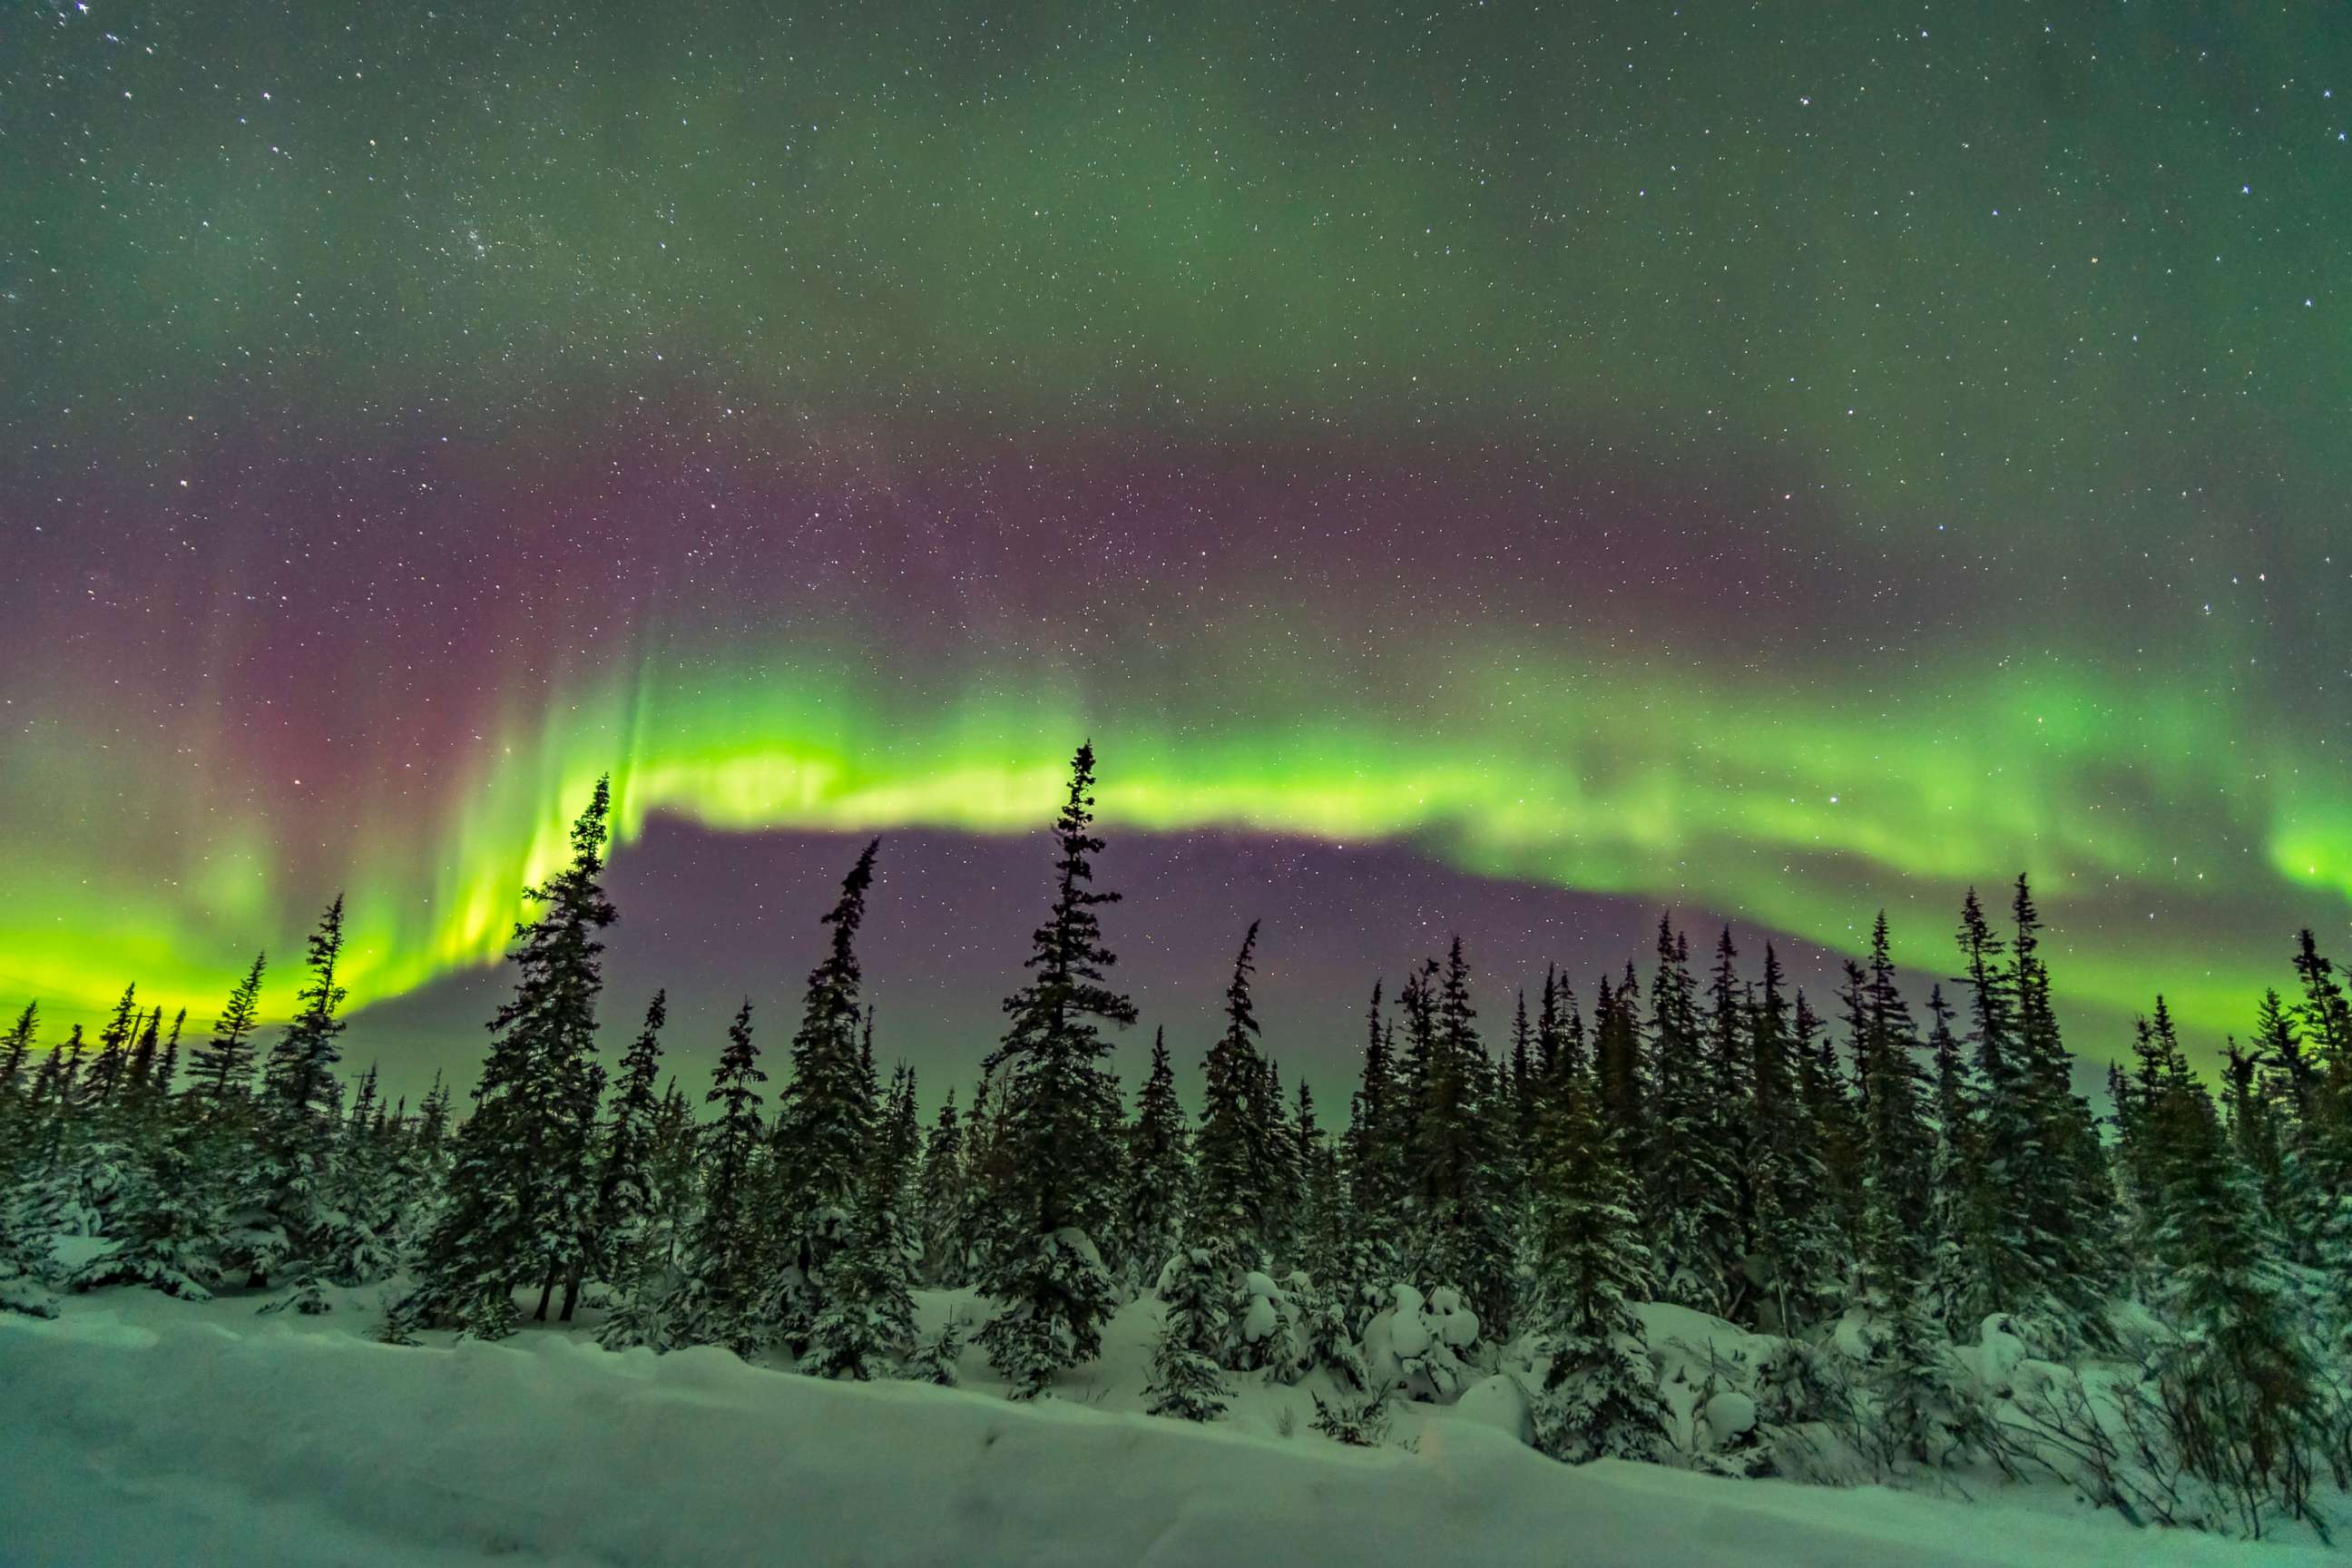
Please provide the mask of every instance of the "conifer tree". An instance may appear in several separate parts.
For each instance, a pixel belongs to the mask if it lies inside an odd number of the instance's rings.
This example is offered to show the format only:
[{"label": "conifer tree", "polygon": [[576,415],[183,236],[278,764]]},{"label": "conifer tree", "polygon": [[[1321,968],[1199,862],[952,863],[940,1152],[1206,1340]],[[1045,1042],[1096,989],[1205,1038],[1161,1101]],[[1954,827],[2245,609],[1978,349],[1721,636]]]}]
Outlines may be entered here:
[{"label": "conifer tree", "polygon": [[2283,1105],[2291,1120],[2306,1122],[2317,1113],[2317,1095],[2321,1082],[2318,1066],[2305,1050],[2294,1016],[2275,988],[2266,988],[2259,1004],[2252,1051],[2272,1080],[2271,1094]]},{"label": "conifer tree", "polygon": [[1511,1044],[1507,1059],[1507,1101],[1510,1111],[1504,1161],[1510,1200],[1523,1221],[1529,1196],[1529,1151],[1535,1139],[1535,1123],[1541,1101],[1537,1086],[1535,1031],[1528,1016],[1527,994],[1523,987],[1516,994]]},{"label": "conifer tree", "polygon": [[136,1005],[136,985],[127,986],[108,1022],[102,1026],[96,1045],[96,1055],[86,1070],[83,1086],[83,1102],[95,1110],[110,1107],[129,1068],[130,1053],[134,1045],[142,1019]]},{"label": "conifer tree", "polygon": [[2010,947],[2011,991],[2016,1000],[2019,1057],[2030,1100],[2034,1150],[2021,1195],[2030,1211],[2028,1251],[2061,1342],[2103,1342],[2109,1338],[2102,1303],[2114,1277],[2107,1254],[2113,1193],[2105,1153],[2089,1102],[2072,1087],[2073,1062],[2061,1039],[2047,967],[2039,958],[2041,921],[2025,874],[2014,883]]},{"label": "conifer tree", "polygon": [[[1651,987],[1653,1045],[1651,1058],[1653,1162],[1649,1173],[1650,1233],[1658,1238],[1663,1289],[1669,1300],[1723,1316],[1732,1311],[1737,1283],[1732,1274],[1742,1253],[1731,1135],[1724,1112],[1730,1107],[1722,1079],[1734,1069],[1716,1060],[1702,1033],[1688,963],[1688,942],[1662,916],[1657,934],[1657,968]],[[1726,1038],[1721,1053],[1736,1061],[1738,1047],[1737,978],[1728,952],[1721,953],[1717,975]]]},{"label": "conifer tree", "polygon": [[513,1331],[515,1289],[540,1286],[536,1318],[546,1318],[555,1286],[569,1277],[589,1231],[595,1194],[590,1166],[595,1093],[595,1006],[602,987],[600,932],[617,918],[601,886],[611,804],[609,779],[600,777],[570,834],[572,857],[565,869],[525,896],[540,907],[537,919],[516,924],[509,959],[519,972],[515,992],[490,1021],[491,1044],[474,1096],[476,1111],[457,1129],[447,1206],[424,1245],[409,1310],[421,1321],[450,1323],[478,1338],[494,1339]]},{"label": "conifer tree", "polygon": [[96,1050],[80,1077],[68,1133],[74,1154],[70,1181],[74,1205],[102,1229],[136,1182],[141,1155],[135,1140],[140,1120],[139,1091],[133,1085],[134,1058],[145,1016],[137,1006],[135,985],[127,988],[99,1036]]},{"label": "conifer tree", "polygon": [[1259,1028],[1253,1010],[1249,981],[1259,925],[1254,921],[1246,931],[1226,994],[1224,1030],[1205,1057],[1203,1109],[1197,1142],[1196,1194],[1191,1230],[1192,1239],[1244,1269],[1267,1267],[1266,1244],[1273,1224],[1275,1170],[1265,1111],[1267,1068],[1255,1045]]},{"label": "conifer tree", "polygon": [[1568,1024],[1569,1010],[1573,1006],[1573,994],[1559,977],[1556,965],[1548,965],[1534,1032],[1537,1111],[1528,1120],[1531,1144],[1536,1125],[1540,1122],[1549,1092],[1567,1074],[1581,1075],[1584,1069],[1580,1038],[1570,1047]]},{"label": "conifer tree", "polygon": [[1968,1242],[1990,1226],[1975,1209],[1986,1191],[1972,1180],[1984,1157],[1978,1142],[1973,1094],[1960,1041],[1949,1026],[1956,1014],[1938,985],[1932,985],[1927,1009],[1931,1021],[1927,1045],[1932,1062],[1932,1090],[1936,1132],[1930,1178],[1936,1247],[1927,1268],[1928,1311],[1958,1337],[1980,1320],[1984,1303]]},{"label": "conifer tree", "polygon": [[1926,1113],[1916,1026],[1895,984],[1886,920],[1882,910],[1874,927],[1867,974],[1848,963],[1846,1005],[1862,1094],[1864,1143],[1864,1204],[1857,1305],[1869,1315],[1874,1343],[1870,1381],[1878,1402],[1877,1442],[1883,1464],[1940,1463],[1975,1440],[1978,1428],[1927,1310],[1927,1281],[1935,1247],[1931,1197],[1933,1132]]},{"label": "conifer tree", "polygon": [[1642,1068],[1638,985],[1630,963],[1619,986],[1613,991],[1605,976],[1598,985],[1594,1023],[1594,1072],[1598,1095],[1597,1111],[1603,1129],[1613,1140],[1625,1170],[1636,1184],[1633,1197],[1638,1212],[1645,1204],[1643,1190],[1651,1163],[1651,1134],[1647,1089]]},{"label": "conifer tree", "polygon": [[134,1044],[128,1057],[123,1085],[118,1099],[116,1113],[121,1138],[136,1163],[144,1160],[163,1130],[163,1110],[168,1098],[167,1079],[163,1076],[165,1058],[162,1008],[151,1008],[136,1032]]},{"label": "conifer tree", "polygon": [[313,1264],[317,1274],[346,1288],[375,1283],[394,1274],[400,1266],[404,1198],[394,1167],[394,1145],[386,1127],[376,1068],[372,1064],[357,1083],[352,1106],[337,1139],[331,1189],[332,1200]]},{"label": "conifer tree", "polygon": [[2242,1048],[2232,1036],[2225,1044],[2223,1074],[2225,1121],[2231,1153],[2254,1182],[2263,1214],[2277,1221],[2285,1214],[2284,1161],[2279,1106],[2269,1098],[2260,1054]]},{"label": "conifer tree", "polygon": [[1421,1093],[1411,1131],[1407,1175],[1418,1213],[1417,1267],[1432,1286],[1456,1288],[1470,1303],[1488,1338],[1507,1339],[1514,1305],[1517,1242],[1500,1155],[1507,1110],[1475,1023],[1466,956],[1458,935],[1453,940],[1431,1014],[1433,1030],[1420,1074]]},{"label": "conifer tree", "polygon": [[680,1282],[662,1306],[656,1348],[705,1344],[723,1345],[748,1358],[763,1343],[754,1310],[762,1250],[754,1210],[756,1167],[762,1142],[761,1096],[753,1086],[768,1079],[759,1068],[751,1025],[751,1004],[747,997],[735,1016],[705,1100],[722,1107],[718,1121],[707,1129],[703,1152],[704,1186],[700,1215],[686,1247]]},{"label": "conifer tree", "polygon": [[2295,1016],[2274,988],[2266,989],[2258,1006],[2250,1065],[2254,1068],[2256,1101],[2272,1125],[2274,1146],[2258,1171],[2266,1208],[2280,1226],[2282,1247],[2292,1260],[2306,1267],[2314,1265],[2327,1215],[2313,1176],[2312,1141],[2326,1118],[2326,1089],[2317,1064],[2304,1047]]},{"label": "conifer tree", "polygon": [[924,1144],[918,1207],[921,1217],[921,1277],[926,1284],[941,1289],[959,1289],[964,1284],[968,1254],[961,1233],[968,1169],[964,1131],[958,1111],[954,1089],[949,1089]]},{"label": "conifer tree", "polygon": [[2326,1071],[2336,1071],[2352,1049],[2352,1006],[2332,961],[2318,952],[2314,932],[2306,927],[2299,931],[2293,965],[2303,986],[2304,998],[2298,1008],[2302,1027]]},{"label": "conifer tree", "polygon": [[0,1131],[5,1131],[16,1118],[18,1110],[29,1092],[30,1083],[26,1066],[37,1029],[38,1002],[28,1002],[6,1033],[0,1036]]},{"label": "conifer tree", "polygon": [[825,1302],[811,1327],[805,1364],[814,1374],[866,1381],[887,1373],[893,1363],[912,1350],[915,1336],[912,1289],[913,1245],[905,1220],[912,1193],[912,1159],[919,1140],[912,1071],[901,1068],[887,1097],[873,1152],[863,1163],[855,1215],[838,1254],[827,1268]]},{"label": "conifer tree", "polygon": [[187,1009],[183,1007],[176,1011],[166,1037],[163,1050],[158,1059],[154,1081],[159,1096],[165,1098],[178,1092],[180,1041],[187,1017]]},{"label": "conifer tree", "polygon": [[88,1048],[82,1025],[70,1026],[67,1039],[50,1051],[35,1075],[26,1112],[26,1168],[34,1174],[40,1191],[34,1201],[52,1222],[62,1218],[65,1208],[79,1195],[79,1183],[71,1179],[70,1172],[82,1130],[80,1076]]},{"label": "conifer tree", "polygon": [[2292,1146],[2298,1193],[2294,1204],[2299,1235],[2306,1256],[2336,1288],[2336,1314],[2346,1346],[2352,1349],[2352,1006],[2332,961],[2318,952],[2313,931],[2299,931],[2294,964],[2304,991],[2295,1016],[2310,1057],[2308,1104]]},{"label": "conifer tree", "polygon": [[1149,1414],[1198,1421],[1213,1420],[1223,1413],[1230,1394],[1217,1360],[1218,1348],[1231,1340],[1233,1327],[1227,1304],[1232,1295],[1230,1260],[1210,1246],[1185,1246],[1172,1257],[1158,1282],[1165,1314],[1162,1331],[1156,1342],[1147,1394]]},{"label": "conifer tree", "polygon": [[844,880],[836,902],[821,921],[830,933],[827,952],[807,980],[802,1021],[793,1041],[793,1074],[779,1097],[772,1138],[770,1169],[774,1184],[772,1272],[760,1309],[768,1332],[799,1353],[828,1293],[826,1272],[835,1255],[847,1246],[859,1201],[862,1160],[877,1120],[869,1027],[860,1002],[861,970],[854,949],[880,841],[869,842]]},{"label": "conifer tree", "polygon": [[2032,1087],[2019,1035],[2014,976],[2001,962],[2005,943],[1993,933],[1973,888],[1965,898],[1958,936],[1969,1005],[1976,1091],[1965,1135],[1980,1155],[1962,1172],[1971,1187],[1961,1206],[1968,1228],[1961,1240],[1969,1293],[1952,1306],[1956,1325],[1997,1310],[2023,1315],[2040,1310],[2042,1281],[2037,1279],[2031,1195],[2036,1129]]},{"label": "conifer tree", "polygon": [[610,1350],[643,1345],[663,1350],[677,1342],[671,1332],[670,1308],[685,1303],[689,1247],[701,1210],[699,1173],[706,1142],[691,1104],[673,1077],[665,1086],[645,1129],[643,1206],[635,1241],[616,1267],[616,1300],[598,1331],[598,1342]]},{"label": "conifer tree", "polygon": [[0,1047],[0,1064],[5,1064],[10,1090],[0,1103],[0,1310],[47,1318],[56,1316],[57,1304],[45,1283],[55,1268],[54,1237],[58,1230],[58,1191],[51,1158],[65,1053],[62,1048],[47,1052],[37,1068],[25,1066],[38,1026],[37,1005],[28,1003]]},{"label": "conifer tree", "polygon": [[1131,1026],[1136,1007],[1103,978],[1115,960],[1103,940],[1097,910],[1118,895],[1094,888],[1092,858],[1103,846],[1092,834],[1094,752],[1084,743],[1076,753],[1066,803],[1056,821],[1056,892],[1048,919],[1034,934],[1028,981],[1005,1000],[1009,1028],[989,1064],[1005,1070],[1001,1129],[1009,1175],[996,1199],[1003,1207],[1002,1237],[989,1247],[982,1285],[1002,1308],[979,1336],[996,1369],[1013,1380],[1017,1397],[1034,1397],[1060,1369],[1099,1353],[1101,1325],[1116,1303],[1094,1237],[1107,1233],[1116,1216],[1118,1093],[1099,1026]]},{"label": "conifer tree", "polygon": [[1755,1286],[1779,1331],[1787,1334],[1817,1319],[1833,1295],[1839,1276],[1838,1245],[1825,1166],[1812,1113],[1823,1089],[1811,1080],[1777,952],[1767,944],[1759,989],[1748,1012],[1751,1107],[1748,1172],[1759,1276]]},{"label": "conifer tree", "polygon": [[1253,1150],[1264,1168],[1265,1219],[1259,1251],[1268,1273],[1285,1271],[1294,1261],[1303,1215],[1306,1173],[1298,1160],[1293,1126],[1277,1062],[1266,1058],[1248,1101],[1254,1128]]},{"label": "conifer tree", "polygon": [[2160,1269],[2159,1305],[2182,1333],[2158,1352],[2158,1370],[2185,1463],[2203,1479],[2241,1496],[2242,1522],[2259,1531],[2261,1504],[2245,1501],[2277,1488],[2294,1512],[2305,1506],[2320,1403],[2315,1363],[2278,1278],[2273,1238],[2263,1217],[2251,1174],[2231,1153],[2208,1092],[2188,1066],[2162,996],[2140,1034],[2140,1068],[2129,1096],[2133,1101],[2128,1156],[2151,1226],[2152,1251]]},{"label": "conifer tree", "polygon": [[1356,1332],[1392,1299],[1391,1287],[1401,1282],[1402,1259],[1398,1239],[1405,1225],[1404,1114],[1393,1058],[1393,1028],[1383,1017],[1381,983],[1375,982],[1368,1012],[1367,1038],[1358,1086],[1352,1097],[1349,1124],[1343,1137],[1342,1173],[1353,1226],[1348,1240],[1344,1268],[1346,1293],[1340,1304],[1344,1320]]},{"label": "conifer tree", "polygon": [[969,1284],[984,1275],[999,1248],[1014,1244],[1024,1233],[1013,1194],[1013,1146],[1003,1135],[1003,1097],[998,1091],[998,1074],[983,1064],[963,1129],[964,1187],[954,1228],[959,1254],[954,1265],[963,1283]]},{"label": "conifer tree", "polygon": [[641,1031],[624,1056],[597,1163],[597,1194],[590,1252],[591,1267],[622,1296],[633,1295],[647,1279],[656,1261],[649,1249],[651,1219],[657,1198],[653,1170],[660,1102],[657,1089],[661,1062],[660,1035],[667,1023],[667,990],[657,990],[648,1006]]},{"label": "conifer tree", "polygon": [[95,1256],[73,1274],[70,1283],[77,1291],[120,1284],[139,1285],[189,1300],[205,1301],[219,1281],[224,1218],[218,1189],[203,1170],[204,1126],[194,1116],[173,1118],[151,1148],[112,1226],[117,1240],[111,1249]]},{"label": "conifer tree", "polygon": [[1136,1115],[1126,1134],[1124,1198],[1120,1251],[1123,1270],[1131,1289],[1150,1289],[1185,1235],[1190,1185],[1189,1134],[1177,1096],[1163,1030],[1155,1034],[1150,1068],[1140,1090]]},{"label": "conifer tree", "polygon": [[297,993],[295,1018],[272,1046],[263,1069],[257,1119],[255,1156],[237,1195],[229,1257],[257,1288],[310,1258],[320,1239],[334,1147],[340,1086],[333,1073],[345,1022],[339,1014],[348,993],[338,977],[343,943],[343,899],[338,895],[306,943],[306,980]]},{"label": "conifer tree", "polygon": [[1537,1447],[1571,1464],[1603,1458],[1645,1459],[1656,1457],[1664,1444],[1664,1410],[1633,1303],[1654,1294],[1648,1255],[1633,1209],[1633,1184],[1597,1112],[1597,1096],[1579,1089],[1556,1097],[1548,1109],[1544,1168],[1537,1184],[1535,1268],[1528,1317],[1549,1363],[1530,1411]]},{"label": "conifer tree", "polygon": [[[1429,1099],[1429,1079],[1438,1046],[1435,1006],[1439,965],[1434,958],[1425,958],[1418,968],[1410,972],[1397,997],[1405,1046],[1401,1055],[1392,1053],[1399,1089],[1399,1140],[1402,1167],[1409,1167],[1420,1136],[1416,1122]],[[1414,1184],[1408,1170],[1406,1184],[1410,1197]]]},{"label": "conifer tree", "polygon": [[1827,1028],[1801,988],[1796,992],[1791,1026],[1791,1053],[1797,1066],[1799,1099],[1808,1136],[1819,1152],[1822,1177],[1822,1204],[1834,1234],[1841,1260],[1850,1260],[1858,1250],[1862,1226],[1863,1144],[1858,1111]]},{"label": "conifer tree", "polygon": [[1288,1131],[1291,1162],[1300,1175],[1297,1222],[1292,1232],[1292,1264],[1320,1279],[1330,1277],[1331,1245],[1331,1205],[1336,1195],[1324,1185],[1324,1170],[1329,1156],[1329,1140],[1319,1124],[1310,1084],[1302,1077],[1293,1100],[1294,1111]]}]

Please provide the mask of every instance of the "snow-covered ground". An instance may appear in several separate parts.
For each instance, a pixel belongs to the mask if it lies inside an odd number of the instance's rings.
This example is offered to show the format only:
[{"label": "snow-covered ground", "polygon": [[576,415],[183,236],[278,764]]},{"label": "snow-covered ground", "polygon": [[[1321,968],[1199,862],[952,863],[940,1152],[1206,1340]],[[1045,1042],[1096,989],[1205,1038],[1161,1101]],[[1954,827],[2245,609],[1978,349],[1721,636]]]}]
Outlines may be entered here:
[{"label": "snow-covered ground", "polygon": [[[56,1322],[0,1315],[0,1563],[319,1565],[833,1563],[1234,1564],[1255,1563],[1617,1564],[2184,1564],[2338,1561],[2316,1551],[2133,1530],[2111,1516],[1895,1493],[1710,1478],[1652,1466],[1554,1464],[1517,1441],[1515,1407],[1497,1396],[1400,1414],[1395,1447],[1351,1451],[1310,1434],[1307,1394],[1238,1377],[1234,1416],[1205,1428],[1137,1415],[1156,1305],[1138,1302],[1114,1322],[1105,1360],[1035,1406],[1007,1404],[975,1354],[967,1389],[830,1384],[744,1364],[724,1351],[604,1353],[576,1332],[534,1331],[504,1343],[393,1348],[371,1342],[373,1293],[351,1293],[324,1319],[256,1316],[251,1297],[194,1306],[121,1289],[70,1300]],[[922,1303],[932,1322],[969,1299],[929,1295]]]}]

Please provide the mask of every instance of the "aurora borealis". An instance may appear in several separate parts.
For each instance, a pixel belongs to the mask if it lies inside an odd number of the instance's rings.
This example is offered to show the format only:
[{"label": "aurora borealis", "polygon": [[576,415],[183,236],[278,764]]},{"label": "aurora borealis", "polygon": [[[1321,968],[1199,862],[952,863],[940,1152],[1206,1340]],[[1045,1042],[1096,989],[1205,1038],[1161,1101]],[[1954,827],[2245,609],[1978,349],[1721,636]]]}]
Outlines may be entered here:
[{"label": "aurora borealis", "polygon": [[[91,2],[21,10],[0,27],[0,999],[86,1017],[129,982],[205,1019],[255,948],[285,954],[337,888],[351,891],[355,1001],[399,1006],[488,961],[594,774],[614,772],[622,832],[615,878],[672,887],[676,914],[615,929],[616,955],[780,999],[804,962],[817,907],[742,906],[705,828],[759,856],[816,835],[913,828],[936,868],[1043,826],[1074,742],[1097,743],[1112,884],[1223,950],[1254,915],[1339,1053],[1366,985],[1480,896],[1592,895],[1582,973],[1629,957],[1657,910],[1849,952],[1885,904],[1906,962],[1944,974],[1961,888],[2032,872],[2085,1055],[2162,987],[2210,1053],[2284,971],[2294,929],[2352,948],[2351,452],[2352,33],[2298,14],[2015,6],[1822,16],[1770,9],[964,6],[172,10]],[[1438,874],[1457,907],[1398,907],[1389,936],[1283,957],[1283,929],[1333,937],[1302,863]],[[1032,889],[972,887],[959,973],[1011,973]],[[924,1061],[974,1060],[944,1024],[898,1047]]]}]

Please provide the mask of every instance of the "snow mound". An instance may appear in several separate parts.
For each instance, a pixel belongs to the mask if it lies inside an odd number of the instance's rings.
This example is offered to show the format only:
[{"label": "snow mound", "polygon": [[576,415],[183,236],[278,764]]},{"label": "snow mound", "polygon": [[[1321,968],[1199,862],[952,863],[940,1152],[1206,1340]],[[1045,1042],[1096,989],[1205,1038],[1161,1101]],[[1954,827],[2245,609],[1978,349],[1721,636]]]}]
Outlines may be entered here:
[{"label": "snow mound", "polygon": [[277,1318],[241,1331],[211,1321],[129,1322],[95,1309],[53,1321],[0,1320],[0,1508],[12,1563],[216,1562],[391,1568],[500,1563],[622,1565],[803,1563],[1220,1565],[1254,1563],[1761,1565],[2267,1563],[2326,1561],[2321,1553],[2134,1531],[2114,1521],[2062,1519],[1873,1490],[1810,1489],[1612,1463],[1562,1468],[1479,1420],[1430,1422],[1414,1453],[1281,1442],[1053,1401],[1035,1407],[924,1384],[836,1384],[749,1367],[720,1351],[605,1352],[551,1332],[446,1349],[395,1348]]}]

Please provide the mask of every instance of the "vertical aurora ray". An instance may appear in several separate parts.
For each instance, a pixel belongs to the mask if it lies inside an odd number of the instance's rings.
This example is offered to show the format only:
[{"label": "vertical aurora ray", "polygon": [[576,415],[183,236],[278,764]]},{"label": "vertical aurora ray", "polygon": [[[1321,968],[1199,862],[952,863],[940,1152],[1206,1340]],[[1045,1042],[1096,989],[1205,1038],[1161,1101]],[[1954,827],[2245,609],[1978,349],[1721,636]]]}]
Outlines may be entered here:
[{"label": "vertical aurora ray", "polygon": [[[1402,842],[1462,870],[1723,911],[1845,951],[1887,889],[1956,889],[2031,867],[2053,909],[2108,914],[2116,885],[2235,921],[2240,905],[2210,878],[2259,875],[2230,844],[2303,858],[2304,878],[2326,889],[2346,864],[2339,820],[2311,811],[2308,791],[2235,792],[2224,759],[2249,743],[2191,703],[2117,696],[2053,675],[1986,686],[1963,701],[1895,692],[1797,702],[1771,681],[1714,685],[1587,659],[1456,669],[1481,699],[1451,720],[1384,711],[1377,677],[1316,715],[1234,723],[1224,702],[1144,681],[1141,693],[1008,689],[989,678],[879,680],[849,658],[816,663],[796,644],[757,655],[644,650],[617,679],[584,686],[467,757],[428,816],[371,812],[343,847],[303,868],[315,903],[336,870],[354,890],[352,983],[362,1001],[394,995],[499,952],[523,887],[560,863],[568,812],[600,770],[613,770],[621,853],[656,813],[728,831],[939,828],[989,835],[1031,831],[1051,806],[1070,738],[1092,732],[1107,761],[1100,805],[1107,826],[1159,834],[1213,828],[1354,844]],[[289,873],[260,848],[273,830],[261,816],[230,823],[162,887],[95,886],[55,922],[63,938],[13,921],[0,935],[19,967],[0,982],[94,1010],[128,969],[165,999],[203,1007],[234,954],[262,944],[290,950],[306,904],[280,909],[266,893]],[[2254,929],[2242,942],[2181,944],[2164,981],[2200,1026],[2226,1028],[2276,971],[2276,933]],[[2156,942],[2073,918],[2060,976],[2069,999],[2118,1011],[2141,1003]],[[1901,924],[1906,956],[1931,970],[1942,961],[1950,909],[1930,902]],[[2123,802],[2233,799],[2236,809],[2199,818]],[[1249,668],[1279,639],[1265,626],[1239,636],[1226,660]],[[2162,767],[2116,755],[2108,736],[2156,737]],[[2164,848],[2187,828],[2209,849],[2176,868]],[[1889,708],[1934,713],[1935,726],[1885,724]],[[1336,668],[1306,675],[1329,695],[1348,683]],[[2317,772],[2282,751],[2281,780]],[[153,923],[124,921],[126,902]],[[1738,717],[1769,709],[1769,727]]]}]

